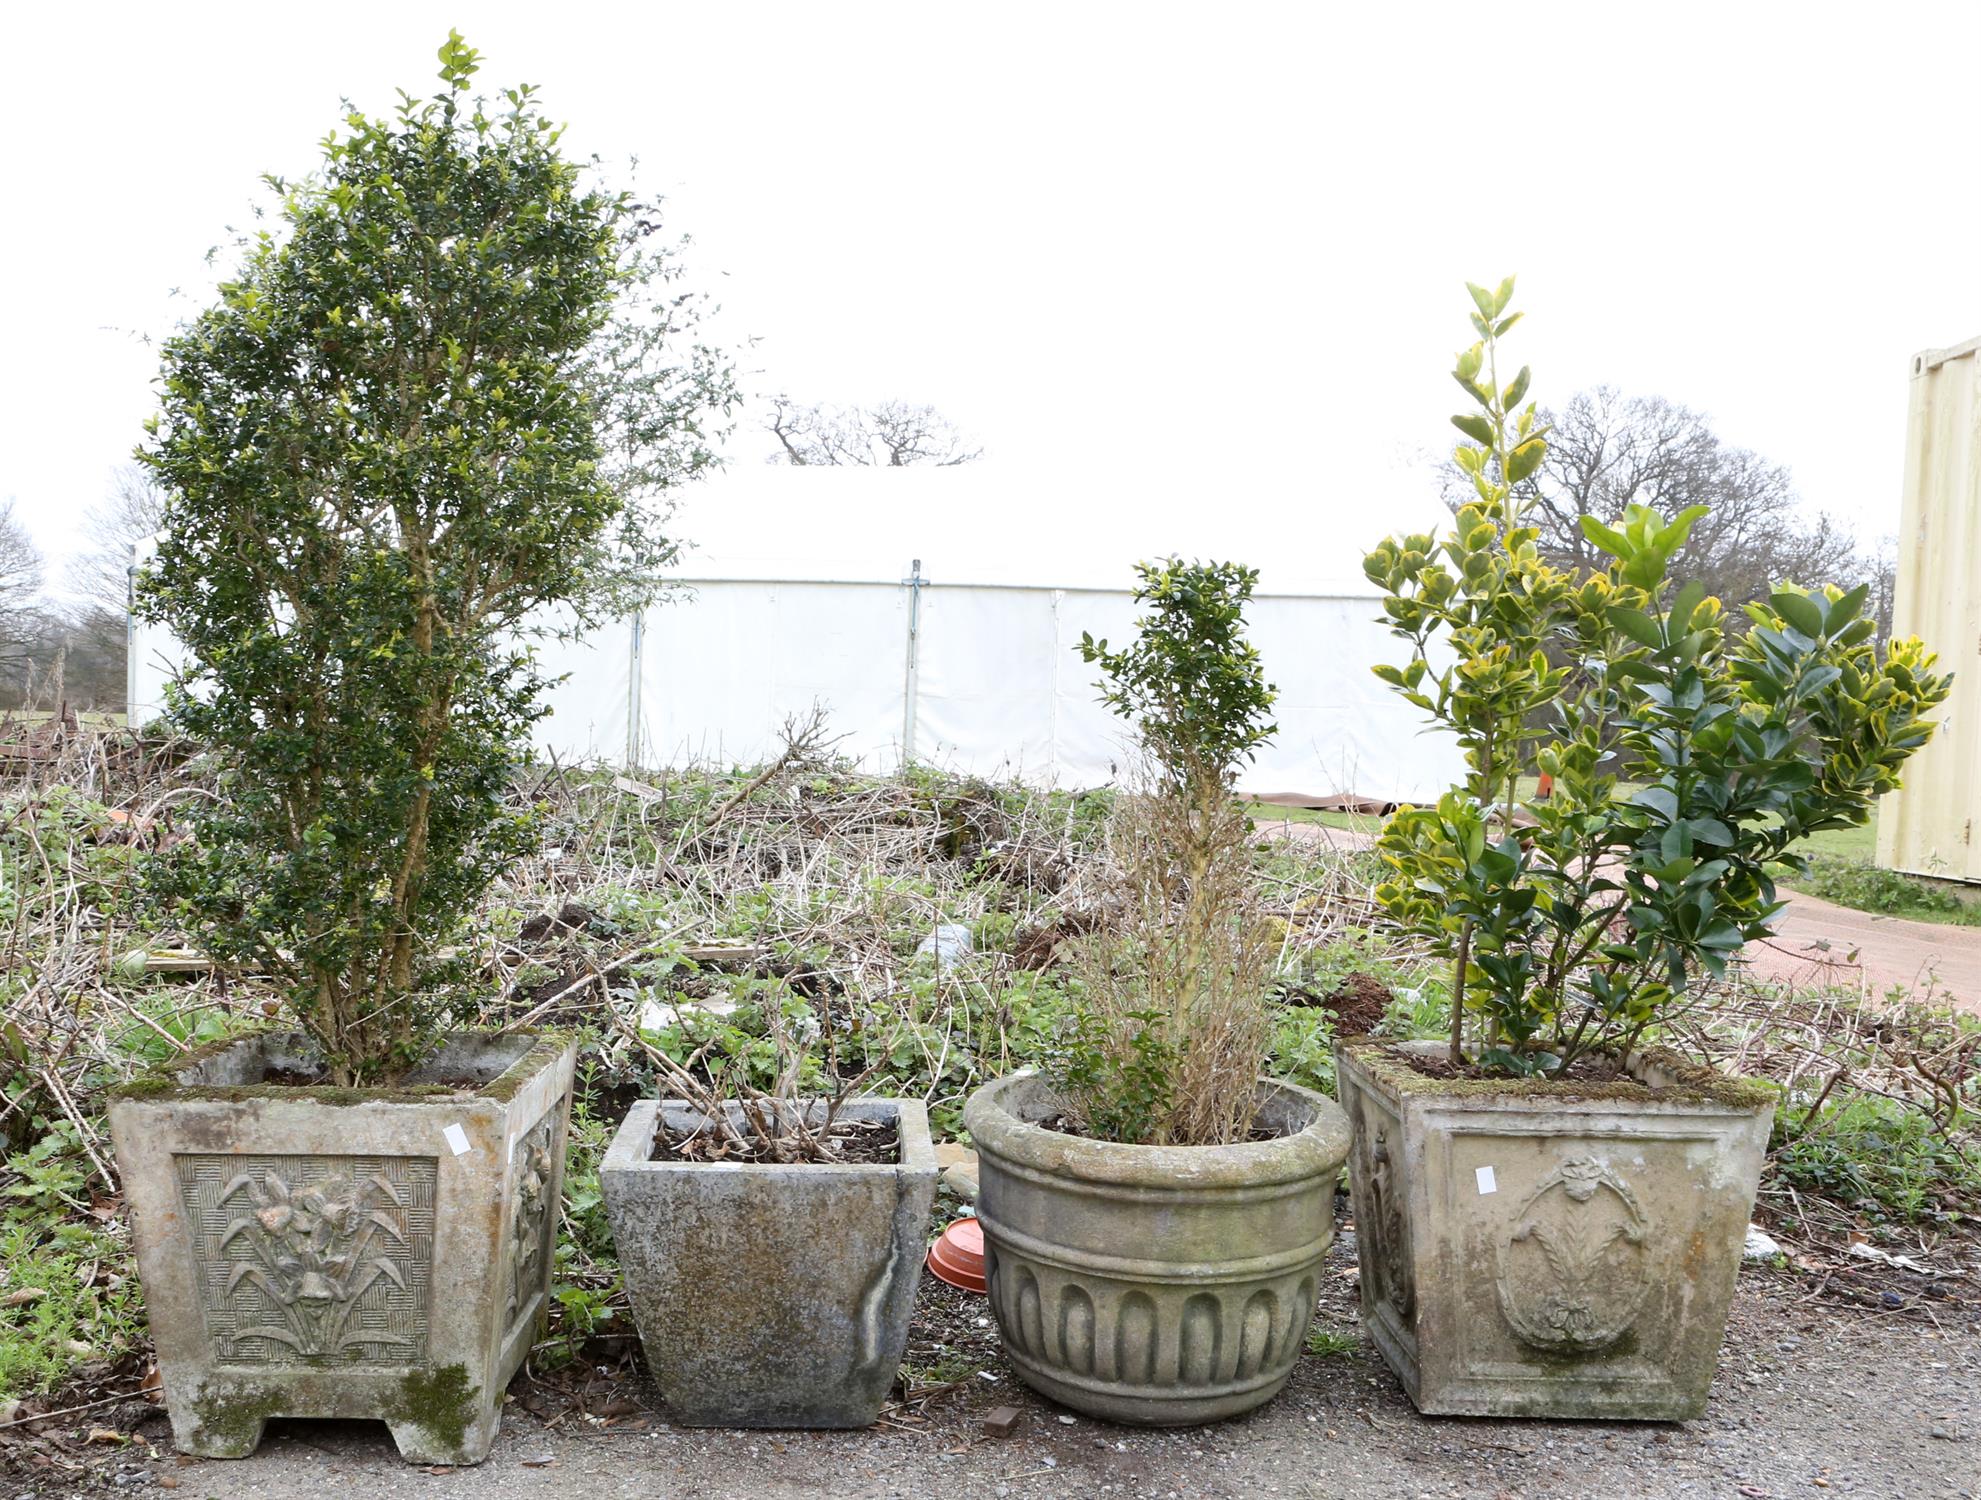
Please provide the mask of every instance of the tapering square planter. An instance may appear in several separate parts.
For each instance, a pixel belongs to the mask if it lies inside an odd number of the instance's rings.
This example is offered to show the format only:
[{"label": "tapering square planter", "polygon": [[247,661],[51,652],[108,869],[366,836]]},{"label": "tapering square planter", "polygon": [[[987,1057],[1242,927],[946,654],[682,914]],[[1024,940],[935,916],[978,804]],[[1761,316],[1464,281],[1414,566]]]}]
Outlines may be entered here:
[{"label": "tapering square planter", "polygon": [[[915,1100],[854,1099],[840,1107],[839,1118],[892,1121],[899,1146],[894,1162],[790,1165],[656,1161],[653,1147],[663,1105],[655,1100],[635,1104],[617,1133],[601,1168],[601,1186],[647,1363],[673,1420],[689,1426],[858,1428],[875,1421],[898,1369],[919,1280],[938,1173],[924,1107]],[[666,1119],[678,1129],[698,1119],[685,1103],[666,1102]]]},{"label": "tapering square planter", "polygon": [[1337,1053],[1338,1095],[1356,1130],[1350,1161],[1364,1318],[1373,1339],[1419,1409],[1432,1414],[1681,1420],[1700,1416],[1707,1401],[1768,1140],[1775,1095],[1764,1085],[1730,1079],[1657,1050],[1638,1055],[1625,1078],[1606,1083],[1438,1079],[1419,1072],[1401,1054],[1413,1048],[1435,1056],[1443,1044],[1394,1045],[1365,1040],[1343,1042]]},{"label": "tapering square planter", "polygon": [[405,1082],[391,1089],[341,1089],[282,1082],[318,1068],[301,1036],[269,1032],[212,1047],[118,1091],[109,1120],[132,1223],[146,1305],[178,1449],[209,1458],[252,1454],[270,1417],[382,1419],[408,1462],[466,1464],[484,1459],[498,1427],[502,1391],[528,1352],[546,1306],[576,1048],[559,1035],[457,1035]]}]

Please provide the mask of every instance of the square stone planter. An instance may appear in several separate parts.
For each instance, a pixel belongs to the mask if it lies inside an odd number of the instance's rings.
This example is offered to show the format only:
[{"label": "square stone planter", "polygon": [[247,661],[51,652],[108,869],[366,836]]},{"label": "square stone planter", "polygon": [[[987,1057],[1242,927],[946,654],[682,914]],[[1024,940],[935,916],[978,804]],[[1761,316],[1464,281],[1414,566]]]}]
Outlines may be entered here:
[{"label": "square stone planter", "polygon": [[[840,1109],[841,1118],[894,1121],[900,1146],[894,1163],[794,1165],[683,1163],[652,1159],[660,1102],[635,1104],[617,1133],[601,1169],[602,1189],[647,1362],[674,1421],[689,1426],[859,1428],[875,1421],[897,1371],[920,1276],[937,1173],[924,1107],[918,1100],[856,1099]],[[666,1117],[679,1128],[697,1118],[690,1106],[669,1100]]]},{"label": "square stone planter", "polygon": [[[1726,1078],[1654,1050],[1632,1063],[1632,1079],[1600,1084],[1433,1079],[1414,1070],[1388,1045],[1362,1039],[1343,1043],[1337,1054],[1338,1095],[1356,1130],[1350,1163],[1364,1318],[1374,1341],[1420,1411],[1433,1414],[1682,1420],[1702,1414],[1714,1371],[1769,1135],[1774,1095],[1764,1086]],[[1439,1054],[1442,1043],[1410,1044]]]},{"label": "square stone planter", "polygon": [[393,1089],[342,1089],[267,1083],[271,1072],[314,1072],[314,1059],[301,1036],[266,1032],[181,1059],[169,1072],[125,1086],[112,1100],[109,1123],[132,1224],[144,1297],[178,1449],[209,1458],[252,1454],[270,1417],[383,1419],[408,1462],[466,1464],[485,1458],[498,1426],[502,1391],[528,1351],[546,1306],[576,1048],[559,1036],[458,1035],[424,1067]]}]

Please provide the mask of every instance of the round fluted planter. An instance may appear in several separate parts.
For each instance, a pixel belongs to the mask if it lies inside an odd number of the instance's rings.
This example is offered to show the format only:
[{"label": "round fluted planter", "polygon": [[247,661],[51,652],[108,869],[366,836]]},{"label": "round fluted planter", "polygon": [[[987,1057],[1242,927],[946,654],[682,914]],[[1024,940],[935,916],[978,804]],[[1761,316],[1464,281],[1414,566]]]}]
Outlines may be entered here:
[{"label": "round fluted planter", "polygon": [[1119,1145],[1047,1129],[1059,1106],[1043,1078],[1027,1070],[984,1085],[968,1101],[964,1118],[980,1159],[979,1217],[984,1230],[990,1298],[1007,1356],[1026,1383],[1057,1402],[1095,1417],[1141,1425],[1189,1425],[1234,1416],[1268,1401],[1284,1386],[1302,1350],[1332,1232],[1332,1196],[1351,1141],[1348,1120],[1333,1102],[1303,1087],[1261,1079],[1259,1119],[1276,1138],[1214,1147]]}]

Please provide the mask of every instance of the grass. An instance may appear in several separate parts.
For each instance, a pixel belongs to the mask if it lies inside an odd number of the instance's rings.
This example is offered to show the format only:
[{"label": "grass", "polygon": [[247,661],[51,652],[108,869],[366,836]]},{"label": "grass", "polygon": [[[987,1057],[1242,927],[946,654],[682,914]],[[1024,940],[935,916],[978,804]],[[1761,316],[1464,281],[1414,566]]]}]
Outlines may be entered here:
[{"label": "grass", "polygon": [[1869,822],[1860,827],[1824,831],[1808,836],[1795,847],[1796,851],[1807,856],[1819,855],[1871,864],[1875,856],[1877,822],[1875,809]]},{"label": "grass", "polygon": [[1314,1329],[1309,1332],[1305,1341],[1305,1348],[1308,1354],[1322,1358],[1333,1358],[1351,1355],[1360,1348],[1360,1338],[1356,1334],[1327,1329]]},{"label": "grass", "polygon": [[1333,810],[1298,807],[1266,802],[1252,802],[1245,805],[1245,813],[1257,824],[1263,826],[1287,822],[1311,824],[1374,836],[1380,833],[1384,820],[1380,816]]}]

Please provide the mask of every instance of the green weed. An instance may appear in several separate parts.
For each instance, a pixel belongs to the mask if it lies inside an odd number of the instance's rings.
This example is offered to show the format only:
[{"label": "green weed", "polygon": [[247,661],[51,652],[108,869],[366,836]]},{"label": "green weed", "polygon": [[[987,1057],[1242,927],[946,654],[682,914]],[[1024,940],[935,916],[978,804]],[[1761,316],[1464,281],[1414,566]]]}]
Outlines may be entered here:
[{"label": "green weed", "polygon": [[87,1361],[118,1357],[141,1344],[142,1316],[127,1245],[91,1214],[86,1174],[73,1128],[64,1124],[0,1166],[0,1285],[0,1398],[41,1394],[58,1389]]},{"label": "green weed", "polygon": [[1327,1329],[1312,1329],[1305,1339],[1305,1350],[1311,1355],[1323,1358],[1333,1358],[1354,1354],[1360,1347],[1360,1339],[1356,1334]]},{"label": "green weed", "polygon": [[1981,907],[1964,901],[1952,885],[1881,867],[1859,860],[1827,854],[1810,855],[1806,874],[1787,877],[1796,888],[1835,903],[1870,912],[1964,925],[1981,925]]},{"label": "green weed", "polygon": [[1822,1195],[1852,1208],[1876,1225],[1948,1224],[1981,1216],[1981,1163],[1940,1132],[1925,1114],[1879,1097],[1858,1094],[1826,1105],[1814,1119],[1778,1116],[1773,1164],[1778,1177],[1802,1191]]}]

